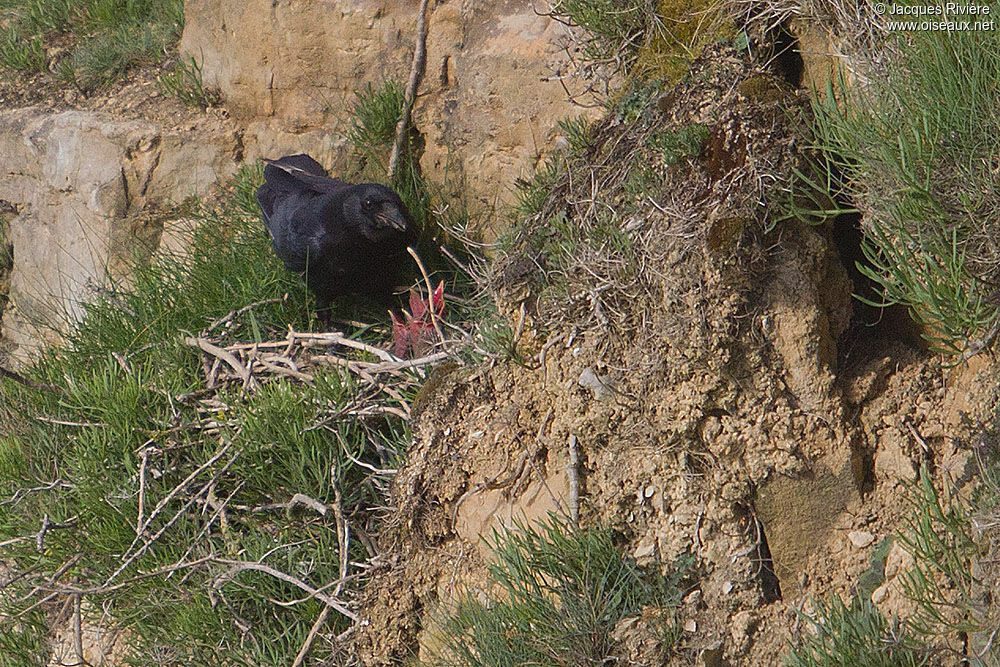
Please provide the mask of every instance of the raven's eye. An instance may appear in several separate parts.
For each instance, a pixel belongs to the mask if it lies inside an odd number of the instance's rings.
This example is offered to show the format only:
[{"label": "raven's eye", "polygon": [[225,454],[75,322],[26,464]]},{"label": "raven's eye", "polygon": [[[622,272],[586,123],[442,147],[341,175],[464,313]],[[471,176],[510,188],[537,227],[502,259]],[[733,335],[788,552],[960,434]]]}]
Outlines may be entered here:
[{"label": "raven's eye", "polygon": [[364,201],[364,204],[365,208],[370,208],[374,205],[372,199],[369,198]]}]

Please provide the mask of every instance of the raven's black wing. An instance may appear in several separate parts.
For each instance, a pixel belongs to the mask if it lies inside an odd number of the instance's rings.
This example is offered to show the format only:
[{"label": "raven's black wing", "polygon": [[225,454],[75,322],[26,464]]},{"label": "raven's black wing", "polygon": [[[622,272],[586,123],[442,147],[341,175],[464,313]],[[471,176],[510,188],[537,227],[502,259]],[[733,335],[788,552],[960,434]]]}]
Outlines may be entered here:
[{"label": "raven's black wing", "polygon": [[328,172],[315,160],[307,154],[298,154],[282,157],[276,160],[265,160],[266,163],[279,167],[286,170],[297,170],[318,176],[328,176]]},{"label": "raven's black wing", "polygon": [[343,181],[329,177],[325,169],[311,157],[304,153],[280,158],[278,160],[268,161],[264,171],[265,183],[277,191],[295,193],[307,190],[320,194],[337,194],[351,185]]},{"label": "raven's black wing", "polygon": [[326,209],[336,197],[330,196],[341,194],[351,185],[329,177],[320,164],[306,154],[298,154],[267,162],[264,171],[265,183],[256,191],[256,197],[272,239],[275,251],[290,270],[304,271],[310,254],[316,250],[315,246],[325,230]]}]

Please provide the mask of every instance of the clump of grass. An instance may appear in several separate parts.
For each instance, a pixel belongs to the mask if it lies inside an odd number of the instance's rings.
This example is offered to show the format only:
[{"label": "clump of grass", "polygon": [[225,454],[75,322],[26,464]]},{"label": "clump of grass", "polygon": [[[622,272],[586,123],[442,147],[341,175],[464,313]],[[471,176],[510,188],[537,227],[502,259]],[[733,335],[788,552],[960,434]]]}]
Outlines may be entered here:
[{"label": "clump of grass", "polygon": [[929,331],[928,337],[938,349],[955,353],[977,349],[993,340],[1000,317],[994,293],[1000,272],[1000,190],[996,186],[994,157],[997,153],[1000,122],[994,112],[1000,103],[1000,38],[995,31],[965,32],[918,31],[905,34],[891,33],[885,42],[894,59],[865,85],[833,87],[814,103],[816,142],[826,153],[828,171],[843,184],[849,199],[863,214],[865,263],[859,268],[881,287],[883,304],[903,304]]},{"label": "clump of grass", "polygon": [[69,29],[74,19],[80,17],[82,12],[86,10],[87,3],[78,3],[71,0],[32,0],[28,2],[10,3],[22,10],[22,19],[26,30],[32,33],[41,34],[52,32],[63,32]]},{"label": "clump of grass", "polygon": [[592,61],[598,61],[616,57],[621,58],[634,57],[643,45],[650,25],[655,19],[655,7],[650,3],[642,0],[625,2],[610,0],[561,0],[552,6],[553,14],[563,17],[574,25],[581,27],[590,32],[593,38],[584,44],[583,56]]},{"label": "clump of grass", "polygon": [[[0,597],[0,665],[45,663],[47,620],[73,596],[82,595],[85,623],[111,623],[127,632],[130,659],[168,664],[285,664],[302,646],[324,604],[290,581],[348,598],[354,578],[332,588],[347,561],[368,557],[359,540],[345,544],[335,516],[345,516],[370,533],[371,507],[384,505],[385,480],[367,468],[393,469],[409,435],[397,416],[352,417],[348,407],[366,391],[334,367],[310,369],[311,383],[276,376],[252,388],[210,379],[197,350],[184,342],[187,336],[205,336],[211,323],[232,314],[211,333],[216,344],[254,343],[287,336],[289,324],[302,331],[309,326],[303,283],[274,256],[252,195],[261,178],[261,164],[243,169],[223,206],[197,213],[202,221],[183,256],[162,255],[136,264],[128,284],[105,288],[59,347],[48,350],[28,373],[35,381],[52,389],[31,389],[4,379],[0,384],[0,534],[6,566],[19,575]],[[341,632],[349,621],[334,611],[322,632]],[[318,640],[312,655],[322,657],[324,642]],[[292,503],[293,496],[311,499],[305,504]]]},{"label": "clump of grass", "polygon": [[[678,608],[683,593],[680,583],[691,563],[684,562],[666,576],[646,574],[616,549],[612,532],[604,528],[574,529],[553,515],[545,522],[533,525],[519,524],[505,534],[494,533],[495,561],[488,567],[493,587],[488,603],[468,594],[459,604],[456,612],[444,621],[439,636],[443,649],[431,664],[511,666],[529,664],[560,665],[603,664],[618,652],[612,633],[619,621],[638,614],[645,606],[673,609]],[[660,635],[667,641],[676,636],[673,615]],[[668,654],[670,645],[661,647]]]},{"label": "clump of grass", "polygon": [[46,58],[40,37],[33,37],[26,39],[21,38],[16,29],[8,29],[4,35],[0,44],[0,66],[23,72],[45,71],[46,66]]},{"label": "clump of grass", "polygon": [[563,169],[563,162],[558,156],[545,161],[528,179],[518,179],[515,183],[515,199],[513,210],[516,217],[523,218],[529,218],[541,212],[557,184]]},{"label": "clump of grass", "polygon": [[86,92],[110,84],[132,67],[159,62],[179,38],[183,24],[183,0],[168,0],[161,2],[150,0],[86,0],[79,2],[64,0],[13,0],[9,4],[13,18],[12,26],[0,49],[0,65],[13,70],[45,72],[47,65],[44,48],[50,39],[59,36],[64,43],[69,36],[70,48],[52,67],[57,78]]},{"label": "clump of grass", "polygon": [[855,597],[846,605],[839,596],[834,596],[828,601],[814,601],[815,612],[805,617],[810,626],[784,661],[790,667],[835,667],[841,665],[864,665],[868,667],[917,667],[927,663],[926,654],[918,650],[916,642],[899,621],[886,619],[869,600]]},{"label": "clump of grass", "polygon": [[357,93],[354,105],[352,125],[347,138],[359,151],[368,148],[384,148],[392,145],[395,137],[396,127],[402,113],[404,102],[404,92],[402,84],[395,80],[386,80],[376,87],[369,82],[365,89]]},{"label": "clump of grass", "polygon": [[661,152],[665,164],[672,165],[677,164],[683,157],[694,158],[699,156],[710,132],[708,127],[700,123],[692,123],[674,131],[665,131],[652,134],[649,138],[649,143],[651,147]]},{"label": "clump of grass", "polygon": [[218,104],[220,100],[218,91],[205,87],[202,75],[202,67],[193,56],[182,56],[171,71],[158,77],[157,82],[159,88],[163,93],[177,98],[187,105],[194,107],[208,107]]},{"label": "clump of grass", "polygon": [[[993,559],[1000,546],[1000,536],[994,516],[990,516],[1000,499],[1000,487],[996,484],[999,467],[992,461],[985,470],[976,499],[972,502],[958,498],[946,500],[935,487],[925,465],[910,500],[912,508],[900,537],[901,543],[914,557],[914,566],[903,575],[906,594],[917,603],[917,612],[907,620],[914,632],[930,641],[950,633],[973,635],[980,633],[985,636],[995,632],[1000,622],[1000,608],[988,592],[995,586]],[[984,643],[986,647],[980,657],[1000,657],[1000,650],[991,643]]]},{"label": "clump of grass", "polygon": [[568,118],[557,121],[557,127],[561,129],[565,136],[570,152],[579,152],[584,150],[593,142],[593,123],[584,116],[578,116],[574,118]]}]

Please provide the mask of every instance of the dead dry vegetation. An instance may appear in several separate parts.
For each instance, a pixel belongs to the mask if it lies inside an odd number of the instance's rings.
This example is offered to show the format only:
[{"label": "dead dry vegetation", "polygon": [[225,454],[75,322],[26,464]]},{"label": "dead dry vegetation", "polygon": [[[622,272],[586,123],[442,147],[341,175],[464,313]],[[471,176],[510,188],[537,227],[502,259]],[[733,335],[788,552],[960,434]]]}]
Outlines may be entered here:
[{"label": "dead dry vegetation", "polygon": [[[577,127],[577,149],[566,156],[563,169],[549,171],[536,213],[513,231],[490,279],[502,311],[510,317],[522,363],[493,363],[474,369],[439,369],[424,392],[406,465],[397,474],[376,570],[364,593],[363,624],[352,641],[363,663],[384,665],[418,653],[421,660],[450,662],[441,645],[441,621],[469,594],[486,600],[495,591],[486,570],[492,556],[483,538],[515,519],[538,519],[551,512],[615,530],[621,549],[647,571],[668,571],[685,558],[694,558],[676,620],[682,636],[668,640],[656,618],[675,611],[650,608],[616,627],[614,659],[624,664],[776,664],[807,626],[799,612],[812,610],[811,598],[873,596],[885,616],[908,613],[902,574],[907,553],[892,538],[912,509],[904,501],[921,465],[928,465],[940,488],[961,492],[975,469],[973,437],[995,385],[989,360],[954,366],[925,351],[913,326],[888,311],[873,314],[852,301],[851,265],[860,256],[850,217],[816,228],[780,218],[778,204],[799,158],[803,101],[785,82],[729,46],[707,48],[680,84],[669,91],[631,89],[607,117],[592,128]],[[931,660],[946,664],[968,648],[968,638],[955,632],[942,638]]]}]

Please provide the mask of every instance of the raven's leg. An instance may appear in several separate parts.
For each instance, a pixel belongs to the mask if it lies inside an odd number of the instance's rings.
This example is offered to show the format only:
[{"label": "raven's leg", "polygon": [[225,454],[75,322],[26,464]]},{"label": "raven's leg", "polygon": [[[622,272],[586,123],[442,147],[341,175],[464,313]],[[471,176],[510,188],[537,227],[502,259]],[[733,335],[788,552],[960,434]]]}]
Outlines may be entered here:
[{"label": "raven's leg", "polygon": [[317,297],[316,303],[317,307],[317,316],[324,330],[329,330],[331,327],[331,315],[330,311],[331,307],[331,303],[328,299]]}]

